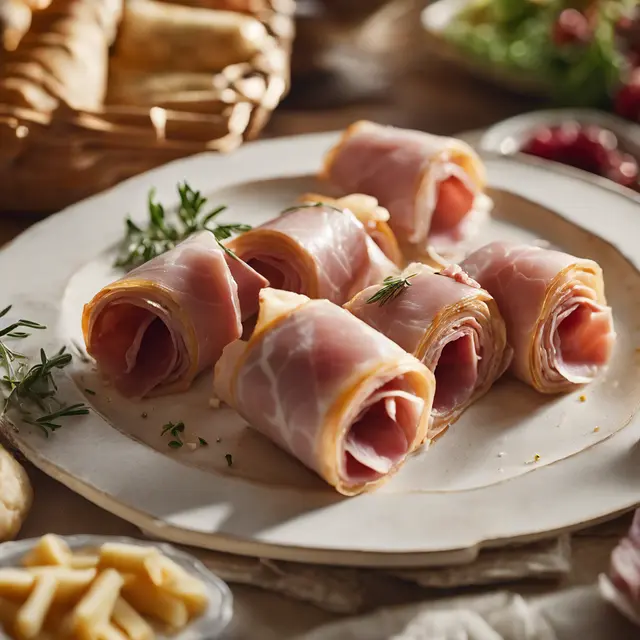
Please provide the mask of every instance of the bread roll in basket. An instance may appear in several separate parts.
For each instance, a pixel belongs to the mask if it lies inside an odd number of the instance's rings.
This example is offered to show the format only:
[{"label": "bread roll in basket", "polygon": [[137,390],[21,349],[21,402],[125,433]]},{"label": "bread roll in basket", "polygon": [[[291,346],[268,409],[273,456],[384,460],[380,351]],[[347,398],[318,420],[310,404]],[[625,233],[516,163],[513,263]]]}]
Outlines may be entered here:
[{"label": "bread roll in basket", "polygon": [[258,133],[288,89],[289,55],[293,29],[294,0],[34,0],[0,0],[0,183],[3,187],[2,211],[50,213],[132,176],[177,158],[207,150],[227,153]]}]

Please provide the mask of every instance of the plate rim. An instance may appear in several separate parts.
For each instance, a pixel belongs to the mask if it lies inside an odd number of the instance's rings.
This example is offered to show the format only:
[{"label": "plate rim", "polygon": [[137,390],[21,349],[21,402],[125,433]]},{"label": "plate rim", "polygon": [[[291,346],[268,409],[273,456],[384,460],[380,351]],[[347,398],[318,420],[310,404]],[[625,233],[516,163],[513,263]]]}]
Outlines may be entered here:
[{"label": "plate rim", "polygon": [[[35,466],[76,492],[108,511],[134,524],[155,537],[177,543],[247,555],[324,564],[337,564],[355,566],[433,566],[469,562],[475,558],[481,548],[531,541],[590,525],[613,517],[640,504],[640,490],[634,498],[613,511],[551,530],[538,531],[521,535],[477,540],[474,544],[449,549],[396,551],[361,551],[327,548],[317,549],[277,543],[243,539],[223,533],[207,533],[190,531],[167,523],[132,506],[123,504],[115,497],[100,491],[47,460],[24,440],[9,431],[8,438]],[[54,225],[60,217],[88,207],[94,201],[121,189],[127,184],[148,182],[153,175],[207,158],[221,158],[218,154],[207,153],[176,161],[126,180],[122,183],[73,205],[37,223],[18,236],[3,248],[2,255],[17,242],[22,242],[48,225]],[[286,147],[301,140],[327,147],[340,133],[330,132],[263,140],[248,144],[234,155],[251,153],[256,149],[276,144]],[[606,190],[633,202],[624,189],[606,181],[600,184],[578,171],[567,168],[572,177]],[[484,154],[487,158],[527,165],[537,165],[549,172],[557,172],[554,166],[551,170],[545,162],[535,158],[504,157],[499,154]],[[628,259],[627,255],[603,237]],[[242,177],[251,181],[250,176]],[[227,186],[235,183],[230,181]]]}]

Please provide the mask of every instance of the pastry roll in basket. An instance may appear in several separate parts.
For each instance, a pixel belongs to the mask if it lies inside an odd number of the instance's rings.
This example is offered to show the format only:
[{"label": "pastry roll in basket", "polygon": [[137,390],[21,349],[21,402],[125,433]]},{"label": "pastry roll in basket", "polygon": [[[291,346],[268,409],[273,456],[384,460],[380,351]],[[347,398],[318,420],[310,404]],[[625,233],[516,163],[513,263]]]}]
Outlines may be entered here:
[{"label": "pastry roll in basket", "polygon": [[218,11],[147,0],[129,0],[125,6],[125,13],[116,48],[119,63],[148,70],[183,70],[191,72],[205,71],[214,72],[219,71],[230,65],[246,62],[265,48],[270,37],[264,25],[254,17],[231,11]]},{"label": "pastry roll in basket", "polygon": [[485,394],[510,363],[511,351],[507,345],[505,325],[495,300],[475,282],[454,265],[438,272],[423,264],[410,264],[398,278],[399,287],[386,298],[379,294],[390,283],[374,285],[362,291],[345,305],[346,309],[420,359],[435,375],[437,383],[428,437],[433,438],[443,431],[475,401]]},{"label": "pastry roll in basket", "polygon": [[315,472],[342,494],[353,495],[376,486],[394,473],[425,438],[435,386],[433,375],[425,366],[390,340],[341,308],[325,300],[311,300],[305,296],[268,288],[261,291],[258,322],[249,340],[234,342],[226,348],[215,369],[215,391],[219,398],[237,410],[253,427]]},{"label": "pastry roll in basket", "polygon": [[224,347],[242,335],[242,322],[256,313],[258,306],[258,291],[269,283],[241,261],[227,254],[209,231],[203,231],[188,238],[176,247],[133,270],[119,280],[106,286],[85,306],[82,321],[84,337],[88,353],[95,358],[100,372],[125,396],[134,398],[187,391],[197,374],[217,361]]},{"label": "pastry roll in basket", "polygon": [[0,59],[0,102],[8,105],[33,109],[42,113],[52,112],[62,103],[75,109],[96,110],[103,104],[107,84],[108,50],[115,34],[122,7],[122,0],[56,0],[45,9],[34,12],[31,26],[14,51],[8,52]]},{"label": "pastry roll in basket", "polygon": [[280,216],[229,241],[228,245],[236,254],[269,280],[272,287],[306,295],[312,298],[325,298],[337,304],[343,304],[357,291],[397,271],[396,265],[390,261],[368,235],[363,225],[350,210],[316,202],[312,204],[301,204],[283,212]]},{"label": "pastry roll in basket", "polygon": [[484,165],[473,149],[460,140],[382,125],[360,120],[345,131],[337,145],[327,154],[321,176],[346,193],[364,193],[375,197],[390,213],[390,225],[402,245],[417,245],[422,248],[428,243],[437,247],[463,239],[467,234],[475,214],[486,210],[489,201],[482,193],[486,181]]},{"label": "pastry roll in basket", "polygon": [[29,29],[31,24],[32,12],[35,9],[44,8],[49,5],[51,0],[43,0],[39,3],[35,0],[0,0],[0,48],[6,51],[14,51],[22,38]]},{"label": "pastry roll in basket", "polygon": [[592,381],[609,361],[615,340],[615,334],[611,309],[606,303],[602,269],[595,261],[578,258],[563,252],[507,242],[494,242],[474,252],[461,263],[461,267],[494,297],[505,320],[508,340],[514,350],[511,372],[541,393],[557,393],[571,390],[574,386]]},{"label": "pastry roll in basket", "polygon": [[158,0],[170,4],[175,4],[193,7],[218,10],[233,11],[247,13],[255,13],[266,10],[274,10],[270,0]]}]

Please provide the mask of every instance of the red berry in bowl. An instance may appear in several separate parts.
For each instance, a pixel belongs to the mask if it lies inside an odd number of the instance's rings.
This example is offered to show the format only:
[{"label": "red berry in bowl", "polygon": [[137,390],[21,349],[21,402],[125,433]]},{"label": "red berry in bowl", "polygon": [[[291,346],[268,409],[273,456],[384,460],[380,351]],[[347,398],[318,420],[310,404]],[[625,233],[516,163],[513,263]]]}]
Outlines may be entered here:
[{"label": "red berry in bowl", "polygon": [[630,155],[619,150],[617,137],[614,133],[595,125],[581,125],[575,122],[570,121],[558,126],[550,127],[545,126],[534,130],[528,140],[521,148],[522,152],[576,167],[608,178],[624,186],[638,187],[638,162]]},{"label": "red berry in bowl", "polygon": [[578,139],[581,133],[581,128],[578,122],[572,121],[567,121],[558,126],[553,128],[553,135],[558,147],[562,147],[564,148],[573,146]]},{"label": "red berry in bowl", "polygon": [[521,150],[526,153],[547,159],[553,159],[557,151],[557,144],[552,129],[545,127],[541,127],[535,131],[533,136],[525,143]]},{"label": "red berry in bowl", "polygon": [[581,129],[573,146],[566,151],[567,163],[582,169],[595,173],[601,173],[603,168],[607,166],[609,153],[617,148],[617,138],[613,133],[596,126],[590,125]]},{"label": "red berry in bowl", "polygon": [[591,39],[592,32],[587,17],[582,13],[575,9],[565,9],[559,15],[553,27],[552,39],[556,45],[561,46],[568,44],[585,43]]}]

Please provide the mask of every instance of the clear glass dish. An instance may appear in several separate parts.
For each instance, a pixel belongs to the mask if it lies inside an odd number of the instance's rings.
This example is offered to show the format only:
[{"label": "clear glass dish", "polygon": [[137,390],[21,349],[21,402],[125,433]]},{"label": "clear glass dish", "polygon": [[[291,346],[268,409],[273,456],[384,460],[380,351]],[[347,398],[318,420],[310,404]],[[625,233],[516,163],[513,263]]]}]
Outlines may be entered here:
[{"label": "clear glass dish", "polygon": [[[82,535],[62,536],[72,550],[97,548],[107,542],[123,543],[156,548],[192,575],[202,580],[207,586],[210,604],[206,612],[201,616],[195,619],[181,632],[171,635],[157,633],[158,640],[213,640],[220,637],[233,617],[233,596],[227,584],[210,571],[196,558],[165,543],[112,536]],[[11,541],[0,544],[0,567],[19,567],[23,556],[32,549],[39,539],[34,538],[25,540]]]}]

